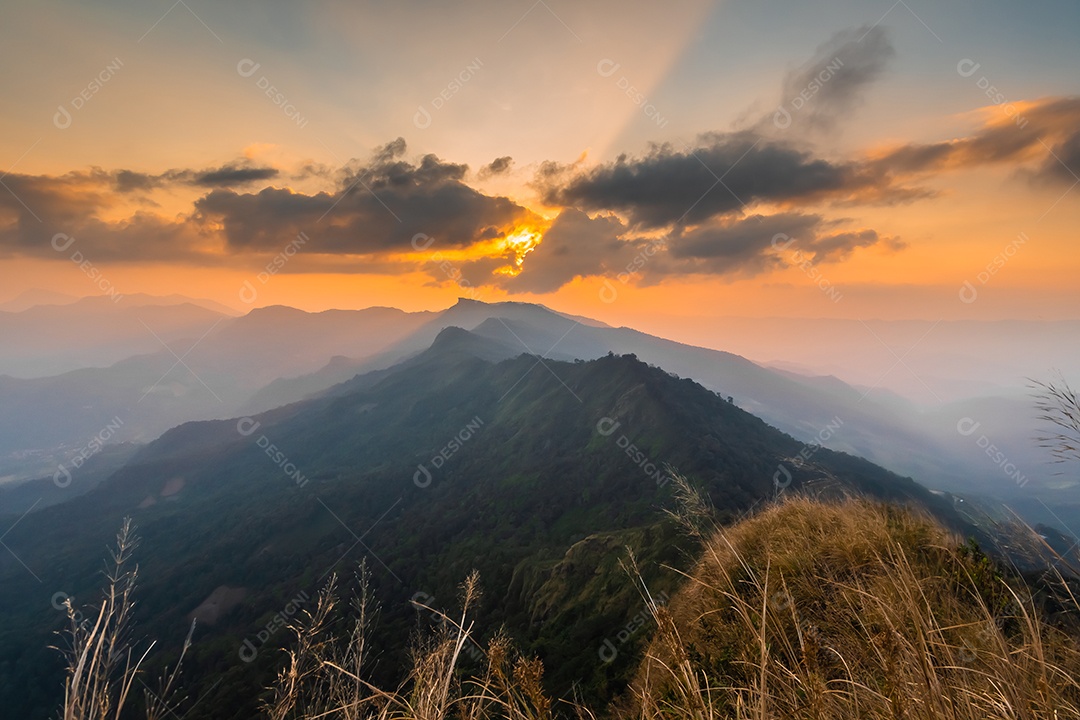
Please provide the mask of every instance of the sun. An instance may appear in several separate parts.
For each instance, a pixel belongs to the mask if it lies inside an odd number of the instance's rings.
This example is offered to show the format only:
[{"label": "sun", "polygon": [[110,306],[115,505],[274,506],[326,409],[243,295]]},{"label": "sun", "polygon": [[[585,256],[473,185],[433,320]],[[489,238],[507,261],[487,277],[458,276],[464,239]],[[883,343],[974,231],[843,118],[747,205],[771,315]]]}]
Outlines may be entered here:
[{"label": "sun", "polygon": [[512,274],[520,272],[524,257],[538,245],[542,237],[542,232],[528,227],[518,227],[504,237],[501,243],[502,247],[513,255],[512,265],[509,269]]},{"label": "sun", "polygon": [[519,261],[539,243],[541,238],[541,233],[535,230],[528,228],[518,228],[504,238],[504,247],[509,250],[513,251],[518,261]]},{"label": "sun", "polygon": [[508,276],[517,276],[521,271],[524,257],[538,245],[542,238],[542,231],[527,227],[517,227],[498,241],[498,246],[504,256],[508,254],[512,256],[509,264],[494,270],[498,274]]}]

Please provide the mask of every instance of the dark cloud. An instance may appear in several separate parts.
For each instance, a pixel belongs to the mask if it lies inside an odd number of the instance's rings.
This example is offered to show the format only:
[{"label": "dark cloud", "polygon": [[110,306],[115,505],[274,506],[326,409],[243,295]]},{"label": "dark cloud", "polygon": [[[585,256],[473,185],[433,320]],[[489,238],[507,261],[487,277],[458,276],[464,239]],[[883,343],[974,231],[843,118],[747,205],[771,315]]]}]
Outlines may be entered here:
[{"label": "dark cloud", "polygon": [[580,210],[568,209],[561,213],[544,235],[541,243],[525,256],[522,273],[504,281],[503,285],[513,292],[527,292],[540,293],[553,291],[577,277],[618,273],[630,260],[641,243],[619,239],[627,227],[616,216],[600,216],[592,218]]},{"label": "dark cloud", "polygon": [[754,215],[741,219],[706,225],[674,235],[667,242],[668,254],[674,262],[656,264],[668,273],[726,274],[733,273],[753,275],[807,260],[813,264],[841,261],[857,249],[881,244],[892,251],[904,246],[896,238],[884,238],[871,229],[838,232],[837,227],[844,221],[827,221],[821,215],[791,212],[768,215]]},{"label": "dark cloud", "polygon": [[258,181],[268,180],[275,177],[279,174],[279,170],[271,167],[244,167],[233,165],[228,165],[221,168],[197,174],[192,181],[195,185],[206,187],[230,187]]},{"label": "dark cloud", "polygon": [[477,242],[501,236],[507,228],[531,216],[530,211],[506,198],[483,195],[463,182],[468,166],[445,162],[430,153],[414,163],[401,159],[406,147],[401,138],[379,149],[369,164],[350,168],[337,193],[323,192],[309,195],[285,189],[266,188],[256,193],[240,193],[230,190],[215,190],[195,203],[200,217],[222,223],[228,248],[260,252],[276,249],[303,231],[312,239],[319,252],[360,254],[389,251],[412,252],[411,240],[420,232],[435,239],[440,248],[469,246]]},{"label": "dark cloud", "polygon": [[[53,237],[59,233],[77,238],[84,255],[95,250],[95,257],[116,253],[122,243],[120,238],[132,228],[143,226],[148,216],[138,214],[116,226],[117,234],[108,233],[110,225],[99,220],[96,214],[113,204],[111,182],[102,171],[94,169],[88,172],[72,173],[58,177],[21,175],[13,172],[4,177],[0,193],[0,254],[10,256],[60,257],[52,244]],[[138,240],[137,250],[151,238]]]},{"label": "dark cloud", "polygon": [[911,174],[933,172],[998,163],[1022,161],[1034,150],[1041,134],[1033,128],[1006,127],[1001,125],[984,128],[971,137],[930,144],[909,144],[892,149],[872,165],[882,173],[899,174]]},{"label": "dark cloud", "polygon": [[109,173],[96,168],[92,174],[97,181],[110,183],[117,192],[124,193],[146,192],[171,185],[184,185],[207,188],[234,187],[271,179],[281,174],[277,168],[252,166],[241,161],[214,168],[200,170],[184,169],[172,169],[159,174],[147,174],[124,169]]},{"label": "dark cloud", "polygon": [[896,250],[904,246],[897,238],[882,237],[873,229],[843,230],[838,228],[847,221],[829,221],[818,215],[793,212],[728,219],[699,226],[691,230],[677,229],[662,239],[627,238],[628,228],[615,216],[590,217],[580,210],[565,210],[545,234],[542,242],[526,256],[521,274],[499,283],[511,292],[551,292],[579,277],[602,276],[626,282],[656,283],[667,277],[692,275],[751,276],[794,265],[842,261],[857,249],[879,245],[889,250]]},{"label": "dark cloud", "polygon": [[[109,208],[114,200],[111,179],[104,180],[98,171],[56,177],[9,174],[3,180],[4,187],[0,188],[0,256],[26,256],[68,258],[76,250],[93,262],[112,260],[175,260],[199,262],[202,254],[197,248],[202,244],[198,229],[187,223],[177,222],[139,211],[120,223],[104,222],[98,216],[99,211]],[[59,234],[75,240],[70,245],[61,240],[54,244],[53,239]],[[64,246],[67,252],[57,252],[56,245]]]},{"label": "dark cloud", "polygon": [[508,156],[504,156],[495,159],[490,163],[482,167],[479,172],[479,177],[484,178],[505,173],[509,170],[513,163],[512,157]]},{"label": "dark cloud", "polygon": [[297,172],[292,175],[294,180],[306,180],[312,178],[317,178],[323,180],[330,180],[336,176],[337,169],[328,165],[309,161],[303,164]]},{"label": "dark cloud", "polygon": [[813,254],[812,258],[815,263],[827,261],[835,262],[846,259],[856,248],[869,247],[884,241],[887,248],[893,250],[901,249],[907,245],[895,238],[882,238],[874,229],[864,229],[859,231],[838,233],[816,238],[810,245],[810,250]]},{"label": "dark cloud", "polygon": [[[414,162],[404,160],[405,142],[399,139],[378,149],[368,164],[353,164],[341,174],[337,191],[307,194],[284,188],[266,187],[254,193],[226,187],[276,176],[278,170],[234,164],[204,171],[172,170],[156,175],[123,170],[109,173],[99,169],[57,177],[10,174],[3,179],[10,192],[0,187],[0,255],[25,254],[51,257],[55,252],[49,243],[57,231],[76,236],[87,257],[135,262],[152,259],[204,262],[234,252],[276,253],[303,231],[311,240],[312,254],[415,252],[411,239],[421,232],[435,239],[436,248],[459,248],[501,237],[518,222],[534,217],[529,210],[504,197],[487,196],[463,183],[468,167],[427,155]],[[220,186],[195,201],[193,214],[169,219],[139,212],[118,223],[102,222],[100,216],[124,197],[169,185]]]},{"label": "dark cloud", "polygon": [[785,130],[789,127],[812,130],[830,130],[860,104],[865,90],[884,73],[889,60],[896,54],[884,27],[878,26],[870,28],[864,27],[840,31],[819,47],[811,59],[786,74],[782,85],[781,102],[776,111],[761,120],[760,127]]},{"label": "dark cloud", "polygon": [[11,172],[2,178],[3,185],[0,189],[0,217],[9,223],[17,223],[28,228],[34,228],[33,223],[42,224],[48,222],[59,224],[72,224],[85,217],[93,215],[99,208],[109,203],[109,188],[100,180],[98,171],[87,173],[71,173],[58,177],[25,175]]},{"label": "dark cloud", "polygon": [[116,189],[119,193],[146,192],[155,189],[164,185],[164,175],[152,175],[126,170],[119,170],[113,174],[112,179]]},{"label": "dark cloud", "polygon": [[740,271],[755,274],[778,264],[774,254],[774,238],[780,237],[781,243],[791,238],[808,238],[822,222],[821,216],[786,213],[768,216],[754,215],[744,219],[721,224],[701,226],[692,231],[678,234],[669,240],[668,247],[671,258],[689,261],[682,265],[684,271],[718,273]]},{"label": "dark cloud", "polygon": [[[615,211],[647,229],[692,226],[743,213],[758,203],[809,204],[819,202],[893,204],[929,196],[928,191],[896,185],[884,170],[859,161],[843,162],[828,160],[776,137],[779,126],[771,112],[749,130],[704,134],[695,146],[678,149],[671,145],[653,146],[645,156],[631,159],[624,156],[609,164],[584,172],[549,162],[541,166],[536,179],[548,204],[578,207],[592,212]],[[895,51],[883,27],[863,27],[840,32],[819,47],[812,58],[787,73],[783,82],[781,107],[788,121],[796,114],[805,128],[828,129],[858,105],[866,88],[881,76]]]},{"label": "dark cloud", "polygon": [[[970,136],[938,143],[903,145],[875,156],[845,160],[825,159],[789,143],[779,142],[751,130],[703,135],[695,147],[679,150],[670,145],[653,146],[643,157],[625,157],[586,171],[554,163],[545,164],[535,176],[546,203],[594,212],[617,212],[635,227],[669,232],[672,254],[690,256],[693,248],[711,248],[718,260],[697,259],[712,272],[739,265],[742,251],[751,256],[753,227],[767,220],[745,216],[763,205],[804,208],[892,205],[933,197],[935,191],[911,184],[930,174],[991,164],[1012,164],[1041,181],[1075,183],[1080,172],[1080,98],[1059,98],[1018,105],[1018,111],[1007,114],[1005,108],[988,108],[988,121]],[[814,262],[843,255],[851,249],[881,242],[895,246],[896,241],[878,236],[871,229],[837,234],[815,251]],[[828,100],[831,108],[842,107],[878,70],[872,69],[847,80],[843,92]],[[889,55],[882,38],[870,57]]]},{"label": "dark cloud", "polygon": [[742,220],[716,226],[703,226],[691,232],[680,234],[670,240],[670,251],[674,258],[739,258],[758,253],[768,248],[773,237],[780,234],[798,237],[807,235],[821,223],[821,216],[790,213],[768,216],[754,215]]},{"label": "dark cloud", "polygon": [[513,265],[514,259],[513,253],[508,252],[502,255],[487,256],[472,260],[457,262],[449,262],[435,253],[430,261],[424,262],[423,269],[432,279],[431,285],[440,285],[448,281],[452,282],[465,292],[461,294],[476,298],[471,293],[477,288],[496,284],[495,278],[506,279],[505,270]]},{"label": "dark cloud", "polygon": [[1048,156],[1038,171],[1038,176],[1043,179],[1056,181],[1071,185],[1080,181],[1080,128],[1051,148]]},{"label": "dark cloud", "polygon": [[372,162],[377,165],[382,165],[390,162],[403,156],[407,148],[407,143],[403,137],[399,137],[380,148],[373,155]]},{"label": "dark cloud", "polygon": [[[554,173],[539,181],[546,186],[545,200],[550,204],[577,207],[592,211],[614,210],[623,214],[633,222],[648,228],[698,224],[720,216],[736,213],[758,202],[812,202],[825,199],[846,200],[854,199],[880,181],[857,163],[838,163],[814,157],[810,153],[745,132],[706,135],[697,147],[680,151],[669,145],[656,147],[645,157],[630,159],[624,156],[613,162],[566,179]],[[551,185],[550,177],[558,177],[565,184]]]}]

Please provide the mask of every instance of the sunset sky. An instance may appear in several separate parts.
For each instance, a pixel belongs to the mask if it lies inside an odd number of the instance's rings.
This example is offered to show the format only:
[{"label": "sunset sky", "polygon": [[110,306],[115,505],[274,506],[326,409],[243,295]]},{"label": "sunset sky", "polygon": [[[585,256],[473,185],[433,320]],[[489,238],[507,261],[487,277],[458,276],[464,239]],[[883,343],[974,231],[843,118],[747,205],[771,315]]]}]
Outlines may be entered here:
[{"label": "sunset sky", "polygon": [[0,147],[0,302],[34,287],[71,295],[173,293],[213,299],[239,310],[280,303],[312,310],[390,305],[410,310],[446,308],[459,296],[530,302],[661,333],[669,325],[693,341],[693,323],[720,316],[961,319],[1080,318],[1080,42],[1080,5],[1068,0],[1041,2],[892,0],[807,3],[768,1],[625,3],[524,0],[520,2],[208,2],[197,0],[73,2],[5,2],[0,30],[3,129]]}]

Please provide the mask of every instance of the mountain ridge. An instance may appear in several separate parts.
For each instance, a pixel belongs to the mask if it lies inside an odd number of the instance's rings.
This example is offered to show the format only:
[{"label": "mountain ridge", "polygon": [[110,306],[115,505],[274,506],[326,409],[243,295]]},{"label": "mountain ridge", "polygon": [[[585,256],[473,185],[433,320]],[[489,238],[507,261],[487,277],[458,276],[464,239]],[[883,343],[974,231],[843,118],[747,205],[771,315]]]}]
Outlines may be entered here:
[{"label": "mountain ridge", "polygon": [[[667,464],[683,472],[712,496],[721,520],[734,518],[780,491],[807,488],[828,495],[848,490],[930,506],[962,525],[951,504],[914,483],[857,458],[819,448],[796,466],[805,446],[702,386],[628,356],[610,355],[588,362],[545,361],[523,353],[496,363],[477,358],[467,347],[490,348],[490,339],[459,330],[445,330],[426,356],[373,378],[365,387],[241,418],[188,423],[167,431],[84,497],[25,517],[4,540],[41,579],[40,584],[13,558],[0,558],[0,597],[15,620],[0,630],[0,663],[13,661],[48,678],[42,655],[25,649],[48,645],[48,630],[58,619],[47,598],[53,587],[83,598],[97,582],[98,550],[124,516],[133,516],[142,536],[140,623],[167,648],[182,640],[187,616],[221,586],[247,589],[245,600],[195,636],[192,666],[232,680],[216,689],[206,675],[188,675],[193,692],[208,692],[207,707],[229,707],[229,685],[262,686],[268,681],[275,653],[261,652],[252,664],[236,660],[242,638],[301,589],[309,593],[352,552],[369,556],[386,623],[384,638],[406,631],[416,613],[406,600],[418,591],[446,599],[474,567],[486,580],[485,625],[504,625],[529,649],[548,659],[555,687],[588,677],[589,692],[604,696],[626,679],[631,656],[600,666],[580,648],[596,644],[634,608],[635,593],[608,550],[633,540],[646,577],[672,590],[678,576],[666,574],[693,550],[662,513],[671,501]],[[12,708],[49,705],[50,687],[22,682],[17,693],[0,686],[0,700]],[[597,581],[571,592],[567,573],[598,572]],[[774,475],[781,463],[791,463],[791,486],[778,489]],[[246,718],[246,706],[205,716]],[[386,651],[385,663],[402,661],[401,653]],[[64,526],[64,537],[48,532]]]}]

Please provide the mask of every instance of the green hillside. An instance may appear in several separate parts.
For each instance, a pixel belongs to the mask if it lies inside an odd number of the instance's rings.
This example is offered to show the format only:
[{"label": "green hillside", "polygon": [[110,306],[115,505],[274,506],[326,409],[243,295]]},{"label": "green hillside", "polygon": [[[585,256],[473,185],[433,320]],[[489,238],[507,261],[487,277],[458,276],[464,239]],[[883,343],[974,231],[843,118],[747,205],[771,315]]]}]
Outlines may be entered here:
[{"label": "green hillside", "polygon": [[[101,558],[125,515],[133,518],[142,540],[136,554],[140,569],[138,636],[160,641],[149,671],[172,659],[197,607],[203,618],[185,662],[185,681],[193,706],[185,718],[248,718],[274,674],[287,633],[277,628],[264,640],[258,634],[297,597],[314,597],[330,572],[344,573],[366,556],[382,614],[372,642],[378,653],[375,679],[396,678],[407,659],[408,636],[430,622],[409,600],[423,595],[436,605],[453,606],[458,584],[476,568],[484,591],[477,624],[491,634],[503,626],[520,647],[544,659],[549,691],[604,702],[625,687],[647,633],[629,633],[612,660],[606,646],[643,611],[635,586],[619,566],[627,545],[636,551],[645,579],[660,592],[674,593],[680,578],[662,566],[691,568],[698,550],[662,513],[674,505],[666,468],[675,468],[705,492],[726,522],[777,494],[776,476],[782,463],[792,477],[784,492],[810,487],[830,496],[849,492],[932,507],[946,522],[961,526],[951,507],[918,485],[858,458],[802,445],[701,386],[623,355],[576,363],[551,362],[526,355],[496,363],[480,359],[487,344],[458,329],[447,329],[423,356],[324,398],[291,405],[248,419],[185,424],[138,452],[123,469],[77,501],[24,517],[3,540],[14,551],[0,560],[0,596],[10,620],[0,628],[0,702],[19,717],[47,717],[58,704],[62,677],[52,634],[65,620],[56,605],[59,592],[88,603],[101,583]],[[207,615],[210,595],[223,603]]]}]

